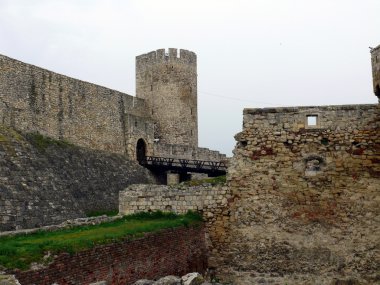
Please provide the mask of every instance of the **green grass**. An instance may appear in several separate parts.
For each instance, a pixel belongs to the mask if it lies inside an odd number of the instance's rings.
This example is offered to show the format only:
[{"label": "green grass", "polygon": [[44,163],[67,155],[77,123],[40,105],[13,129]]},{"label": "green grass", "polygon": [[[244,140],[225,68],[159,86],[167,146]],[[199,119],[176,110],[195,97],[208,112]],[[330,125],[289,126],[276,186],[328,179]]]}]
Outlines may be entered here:
[{"label": "green grass", "polygon": [[43,152],[44,151],[50,146],[55,146],[66,147],[71,145],[70,143],[64,140],[58,140],[48,137],[42,135],[38,133],[28,133],[26,136],[27,138],[33,146],[35,146],[38,150]]},{"label": "green grass", "polygon": [[192,180],[184,182],[182,183],[189,186],[199,186],[203,184],[210,184],[214,186],[215,185],[222,184],[226,183],[226,176],[224,175],[222,176],[208,178],[197,180]]},{"label": "green grass", "polygon": [[92,248],[96,245],[109,243],[119,241],[125,239],[131,239],[140,237],[147,232],[154,232],[163,229],[184,226],[201,223],[202,219],[200,215],[196,213],[190,212],[184,215],[177,215],[173,213],[153,212],[148,213],[140,213],[126,216],[120,219],[110,222],[94,225],[85,226],[59,230],[51,232],[47,231],[41,231],[31,234],[4,237],[0,238],[0,265],[10,269],[16,269],[27,270],[32,262],[43,263],[49,262],[52,258],[44,259],[44,256],[49,252],[52,256],[61,252],[66,252],[72,254],[76,252]]},{"label": "green grass", "polygon": [[96,211],[91,211],[86,213],[86,216],[89,217],[96,217],[100,216],[105,215],[109,217],[116,216],[118,214],[118,210],[116,209],[117,210],[112,210]]}]

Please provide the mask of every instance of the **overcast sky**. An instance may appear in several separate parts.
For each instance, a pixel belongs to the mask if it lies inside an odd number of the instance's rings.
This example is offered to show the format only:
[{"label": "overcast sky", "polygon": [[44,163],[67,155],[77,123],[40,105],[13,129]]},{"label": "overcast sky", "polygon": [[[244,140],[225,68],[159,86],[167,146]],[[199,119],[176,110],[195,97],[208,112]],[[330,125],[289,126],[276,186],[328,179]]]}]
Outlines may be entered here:
[{"label": "overcast sky", "polygon": [[283,106],[376,103],[378,99],[373,95],[369,47],[380,44],[380,0],[159,0],[0,0],[0,53],[7,56],[76,78],[135,95],[135,56],[161,48],[181,48],[193,51],[198,55],[198,99],[199,141],[200,146],[219,150],[230,155],[235,144],[233,136],[241,130],[243,108]]}]

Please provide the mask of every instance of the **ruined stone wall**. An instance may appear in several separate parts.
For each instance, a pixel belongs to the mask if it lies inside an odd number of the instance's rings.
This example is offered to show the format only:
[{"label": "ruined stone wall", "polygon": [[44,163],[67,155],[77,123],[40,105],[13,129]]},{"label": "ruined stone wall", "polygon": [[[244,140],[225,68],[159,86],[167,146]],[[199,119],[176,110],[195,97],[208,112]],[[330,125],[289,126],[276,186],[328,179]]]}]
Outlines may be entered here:
[{"label": "ruined stone wall", "polygon": [[[228,181],[232,196],[228,206],[230,212],[226,229],[227,233],[217,249],[218,269],[221,277],[227,279],[232,277],[236,284],[252,284],[270,282],[294,284],[378,284],[379,279],[380,195],[380,105],[340,106],[249,109],[244,110],[243,131],[235,136],[238,142],[228,170]],[[336,280],[346,280],[340,283]]]},{"label": "ruined stone wall", "polygon": [[14,272],[16,277],[21,284],[49,285],[54,284],[89,284],[102,281],[106,284],[131,284],[140,279],[157,279],[163,276],[170,275],[180,276],[190,272],[204,272],[207,267],[207,253],[205,243],[204,229],[200,226],[191,226],[164,230],[154,233],[147,234],[143,237],[135,240],[126,240],[109,244],[97,246],[91,249],[70,255],[65,253],[61,254],[50,264],[45,268],[21,272]]},{"label": "ruined stone wall", "polygon": [[[127,154],[131,159],[135,158],[136,141],[141,137],[148,142],[153,141],[153,123],[147,113],[144,100],[139,99],[117,91],[62,75],[0,55],[0,123],[28,132],[39,132],[54,138],[67,140],[75,144],[93,149],[103,150],[115,153]],[[152,144],[148,144],[148,148],[151,153]]]},{"label": "ruined stone wall", "polygon": [[154,179],[147,169],[140,166],[136,162],[127,160],[126,156],[98,151],[93,151],[56,141],[46,141],[30,135],[26,135],[0,125],[0,231],[5,231],[26,228],[31,228],[59,223],[68,219],[83,217],[89,212],[114,210],[118,208],[118,192],[133,183],[154,183]]},{"label": "ruined stone wall", "polygon": [[197,83],[196,54],[186,50],[179,50],[170,48],[168,54],[162,49],[145,54],[136,57],[136,97],[145,99],[151,116],[155,122],[155,138],[160,139],[160,142],[167,144],[173,144],[186,145],[194,147],[198,147],[197,106]]},{"label": "ruined stone wall", "polygon": [[380,101],[380,45],[375,48],[371,50],[372,73],[373,77],[373,89],[375,94],[379,99],[379,103]]},{"label": "ruined stone wall", "polygon": [[130,214],[138,212],[159,210],[164,211],[172,211],[178,214],[183,214],[190,210],[201,213],[205,222],[205,232],[208,251],[211,255],[208,259],[209,267],[217,267],[220,263],[220,258],[217,249],[221,247],[226,238],[229,215],[228,205],[231,201],[232,197],[229,188],[225,185],[220,184],[214,186],[207,184],[196,186],[188,186],[180,184],[172,186],[152,185],[131,185],[119,194],[119,214]]}]

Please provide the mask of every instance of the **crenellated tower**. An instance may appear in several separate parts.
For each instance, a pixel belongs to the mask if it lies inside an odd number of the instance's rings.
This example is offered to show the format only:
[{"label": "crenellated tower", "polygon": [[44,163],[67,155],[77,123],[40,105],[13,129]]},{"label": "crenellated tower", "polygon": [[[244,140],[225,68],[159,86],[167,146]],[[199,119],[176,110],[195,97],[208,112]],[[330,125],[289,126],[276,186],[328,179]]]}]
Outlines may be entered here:
[{"label": "crenellated tower", "polygon": [[371,49],[372,72],[373,78],[373,86],[375,95],[378,97],[380,103],[380,45],[375,48]]},{"label": "crenellated tower", "polygon": [[155,138],[164,143],[185,145],[194,147],[198,146],[197,104],[197,59],[195,53],[187,50],[178,50],[174,48],[170,48],[168,52],[162,49],[145,54],[136,57],[136,96],[145,100],[150,113],[155,123]]}]

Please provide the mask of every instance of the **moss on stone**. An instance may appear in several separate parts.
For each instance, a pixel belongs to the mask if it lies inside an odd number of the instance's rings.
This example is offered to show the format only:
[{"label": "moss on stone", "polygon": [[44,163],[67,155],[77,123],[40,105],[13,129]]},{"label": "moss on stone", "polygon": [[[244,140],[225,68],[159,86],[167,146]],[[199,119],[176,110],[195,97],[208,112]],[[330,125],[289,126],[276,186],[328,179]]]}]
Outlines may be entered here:
[{"label": "moss on stone", "polygon": [[43,152],[49,147],[52,146],[65,147],[72,146],[70,143],[64,140],[57,140],[43,135],[38,133],[30,133],[26,135],[26,136],[30,143],[40,151]]}]

